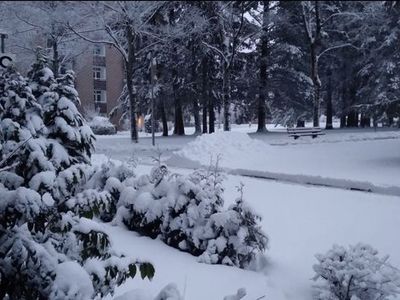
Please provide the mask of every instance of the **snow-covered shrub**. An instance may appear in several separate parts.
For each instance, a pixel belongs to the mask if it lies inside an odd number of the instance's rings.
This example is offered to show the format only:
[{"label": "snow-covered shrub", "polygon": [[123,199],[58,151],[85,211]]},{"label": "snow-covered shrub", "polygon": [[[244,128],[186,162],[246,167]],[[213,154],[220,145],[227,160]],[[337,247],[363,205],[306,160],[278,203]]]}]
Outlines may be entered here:
[{"label": "snow-covered shrub", "polygon": [[196,255],[202,254],[206,246],[206,242],[204,238],[204,227],[212,215],[221,211],[224,203],[222,196],[223,191],[222,182],[223,178],[221,173],[210,170],[204,170],[200,169],[195,171],[187,176],[176,176],[172,178],[176,186],[175,190],[179,193],[176,201],[172,203],[164,221],[163,228],[164,233],[163,237],[167,244]]},{"label": "snow-covered shrub", "polygon": [[115,216],[120,195],[126,184],[125,180],[131,181],[135,176],[134,172],[123,164],[117,165],[109,160],[98,168],[88,169],[85,177],[81,182],[80,192],[74,197],[67,202],[67,205],[78,213],[91,216],[95,215],[107,222],[112,220]]},{"label": "snow-covered shrub", "polygon": [[200,261],[208,263],[220,263],[228,265],[235,265],[243,268],[248,266],[254,257],[255,252],[264,251],[267,246],[268,240],[258,223],[262,218],[254,212],[243,200],[243,184],[238,189],[241,195],[226,211],[219,212],[211,215],[206,225],[206,236],[209,238],[206,251],[199,257]]},{"label": "snow-covered shrub", "polygon": [[336,245],[325,254],[321,254],[315,255],[319,263],[312,267],[316,273],[314,279],[320,283],[315,288],[314,299],[327,300],[365,300],[388,299],[400,293],[400,271],[388,263],[388,256],[382,257],[378,257],[378,251],[368,245],[359,243],[346,249],[344,247]]},{"label": "snow-covered shrub", "polygon": [[111,135],[116,134],[117,131],[115,125],[114,125],[110,122],[109,118],[101,116],[95,116],[88,123],[93,132],[98,135]]},{"label": "snow-covered shrub", "polygon": [[39,53],[37,61],[29,73],[29,81],[11,69],[5,71],[0,74],[0,265],[0,299],[90,299],[112,293],[115,287],[136,274],[137,266],[142,275],[151,278],[155,271],[149,263],[141,262],[118,255],[111,249],[108,236],[99,224],[81,216],[89,211],[87,203],[93,203],[95,198],[100,207],[109,204],[112,194],[106,189],[95,188],[84,191],[88,182],[96,173],[89,164],[93,148],[94,136],[75,106],[78,96],[72,84],[73,73],[68,73],[63,77],[56,81],[51,71],[46,65],[46,59]]},{"label": "snow-covered shrub", "polygon": [[160,165],[152,169],[151,174],[138,177],[131,186],[127,187],[121,192],[119,213],[125,225],[130,229],[153,238],[158,237],[169,245],[197,256],[201,262],[216,264],[222,264],[246,267],[256,254],[265,250],[268,240],[258,224],[260,218],[245,203],[241,197],[227,210],[223,209],[223,198],[222,175],[216,170],[197,170],[186,176],[170,173],[165,165]]}]

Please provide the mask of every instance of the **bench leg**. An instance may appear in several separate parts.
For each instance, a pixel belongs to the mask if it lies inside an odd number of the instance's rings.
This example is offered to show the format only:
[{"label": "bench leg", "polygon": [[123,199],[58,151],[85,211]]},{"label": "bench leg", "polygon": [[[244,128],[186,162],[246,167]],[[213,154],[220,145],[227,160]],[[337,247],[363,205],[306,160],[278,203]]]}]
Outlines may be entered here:
[{"label": "bench leg", "polygon": [[295,140],[299,138],[299,136],[294,136],[294,138]]},{"label": "bench leg", "polygon": [[312,137],[313,139],[317,137],[317,135],[312,135]]}]

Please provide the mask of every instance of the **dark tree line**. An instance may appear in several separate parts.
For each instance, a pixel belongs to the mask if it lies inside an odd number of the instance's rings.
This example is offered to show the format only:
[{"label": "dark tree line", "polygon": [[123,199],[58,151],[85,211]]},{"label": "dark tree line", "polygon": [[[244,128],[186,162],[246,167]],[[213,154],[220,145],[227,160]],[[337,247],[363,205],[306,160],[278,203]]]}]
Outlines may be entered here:
[{"label": "dark tree line", "polygon": [[[136,119],[138,114],[150,112],[151,88],[156,99],[156,116],[161,122],[164,135],[168,135],[168,121],[174,121],[174,134],[185,135],[184,125],[188,118],[193,120],[196,134],[214,132],[218,116],[222,116],[223,130],[230,130],[232,121],[238,123],[258,120],[257,132],[266,132],[266,122],[287,125],[301,125],[307,120],[312,120],[314,126],[319,126],[320,115],[327,115],[326,129],[331,129],[334,116],[341,119],[341,127],[370,126],[371,122],[386,121],[390,126],[399,115],[399,44],[399,1],[393,1],[235,1],[101,2],[93,3],[76,3],[75,22],[66,17],[64,22],[59,18],[54,21],[61,34],[67,29],[87,41],[112,45],[119,50],[125,61],[126,86],[120,98],[120,108],[131,121],[132,140],[137,141]],[[156,78],[154,86],[150,80],[150,59],[156,66]],[[53,38],[52,48],[59,51],[56,42],[62,40]],[[57,55],[63,57],[58,52],[53,58],[54,66],[58,66]],[[84,25],[83,16],[89,21]]]}]

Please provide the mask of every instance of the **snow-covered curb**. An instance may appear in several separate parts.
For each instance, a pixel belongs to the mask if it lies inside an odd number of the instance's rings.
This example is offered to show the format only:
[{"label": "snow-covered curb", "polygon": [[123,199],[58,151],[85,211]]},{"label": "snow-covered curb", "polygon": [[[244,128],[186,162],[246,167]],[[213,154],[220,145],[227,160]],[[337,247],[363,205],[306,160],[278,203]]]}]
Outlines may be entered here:
[{"label": "snow-covered curb", "polygon": [[[270,180],[274,180],[282,182],[293,183],[307,185],[313,185],[325,187],[336,188],[359,191],[369,192],[386,195],[400,196],[400,186],[381,186],[365,181],[357,181],[345,179],[299,174],[290,174],[255,170],[251,170],[239,168],[228,168],[220,167],[221,171],[231,175],[236,175]],[[199,163],[177,155],[173,155],[166,163],[171,167],[190,169],[194,169],[208,166],[203,166]]]},{"label": "snow-covered curb", "polygon": [[332,178],[319,176],[296,174],[288,174],[263,171],[240,169],[226,169],[225,167],[224,171],[229,174],[257,178],[281,181],[285,182],[301,184],[312,185],[335,188],[368,192],[386,195],[400,196],[400,186],[381,186],[365,181],[357,181],[345,179]]}]

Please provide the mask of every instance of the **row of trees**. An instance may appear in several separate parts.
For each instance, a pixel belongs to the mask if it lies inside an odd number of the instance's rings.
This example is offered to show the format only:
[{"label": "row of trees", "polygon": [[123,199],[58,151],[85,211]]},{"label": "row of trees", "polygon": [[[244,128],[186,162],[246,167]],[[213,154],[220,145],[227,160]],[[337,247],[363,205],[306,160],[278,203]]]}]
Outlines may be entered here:
[{"label": "row of trees", "polygon": [[[164,135],[168,134],[167,121],[169,114],[174,116],[175,134],[184,134],[184,113],[193,115],[197,134],[215,131],[215,111],[223,112],[224,130],[230,130],[232,112],[240,122],[258,118],[258,132],[266,132],[266,119],[283,124],[292,124],[312,118],[315,126],[319,126],[319,117],[324,112],[327,117],[327,128],[332,128],[332,116],[341,117],[341,126],[370,126],[370,119],[378,120],[385,115],[391,123],[398,116],[399,82],[399,1],[366,2],[362,1],[300,1],[296,2],[276,1],[199,1],[181,2],[175,1],[70,3],[54,2],[13,4],[19,20],[15,37],[15,46],[28,48],[26,44],[21,46],[21,37],[31,30],[49,37],[53,60],[53,71],[57,74],[63,62],[80,54],[82,41],[111,45],[119,51],[123,58],[126,74],[126,85],[121,96],[119,109],[130,117],[132,139],[137,141],[136,115],[148,111],[151,91],[150,63],[155,65],[156,84],[153,91],[157,101],[157,114],[162,121]],[[44,13],[34,14],[23,7],[29,6]],[[14,14],[6,14],[5,19]]]}]

